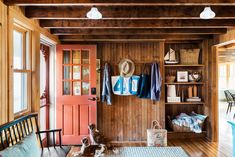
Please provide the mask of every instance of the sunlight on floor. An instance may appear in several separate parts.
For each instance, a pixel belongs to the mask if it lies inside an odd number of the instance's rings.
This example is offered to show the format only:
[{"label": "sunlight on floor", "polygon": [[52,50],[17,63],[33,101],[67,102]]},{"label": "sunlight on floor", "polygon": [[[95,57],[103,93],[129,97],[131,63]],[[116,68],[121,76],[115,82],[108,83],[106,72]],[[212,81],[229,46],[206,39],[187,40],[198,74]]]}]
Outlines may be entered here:
[{"label": "sunlight on floor", "polygon": [[228,120],[233,120],[233,116],[235,112],[235,108],[232,108],[232,111],[226,115],[227,105],[228,107],[227,102],[219,102],[219,149],[224,150],[227,152],[231,152],[232,154],[232,130],[230,124],[227,123]]}]

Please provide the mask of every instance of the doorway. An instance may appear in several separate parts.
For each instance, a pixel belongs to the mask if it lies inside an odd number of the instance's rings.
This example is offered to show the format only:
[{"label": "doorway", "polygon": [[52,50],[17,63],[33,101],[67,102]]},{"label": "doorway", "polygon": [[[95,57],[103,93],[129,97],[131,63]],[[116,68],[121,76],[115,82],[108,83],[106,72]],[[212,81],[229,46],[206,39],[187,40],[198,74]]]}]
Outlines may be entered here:
[{"label": "doorway", "polygon": [[57,45],[56,62],[56,67],[57,71],[56,78],[56,128],[62,128],[62,144],[70,145],[74,145],[81,144],[81,138],[89,136],[88,125],[92,123],[96,125],[97,123],[97,116],[96,87],[96,45]]},{"label": "doorway", "polygon": [[218,129],[219,145],[220,149],[225,149],[228,154],[232,154],[232,131],[231,126],[226,122],[234,119],[235,109],[235,45],[233,44],[228,44],[230,45],[225,45],[218,48],[218,101],[218,119],[219,125]]}]

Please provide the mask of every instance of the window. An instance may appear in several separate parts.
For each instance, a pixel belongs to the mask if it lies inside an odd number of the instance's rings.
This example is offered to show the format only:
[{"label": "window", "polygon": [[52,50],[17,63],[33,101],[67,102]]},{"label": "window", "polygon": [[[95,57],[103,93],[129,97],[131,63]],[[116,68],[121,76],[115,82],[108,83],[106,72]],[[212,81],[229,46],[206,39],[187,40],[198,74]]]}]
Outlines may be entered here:
[{"label": "window", "polygon": [[20,113],[29,111],[30,109],[31,88],[31,72],[29,46],[29,42],[30,32],[27,30],[17,26],[15,26],[13,32],[13,102],[14,114],[18,114]]},{"label": "window", "polygon": [[229,64],[229,85],[228,85],[230,89],[235,89],[235,80],[234,82],[235,76],[235,64],[234,63],[230,63],[232,64]]},{"label": "window", "polygon": [[225,64],[219,64],[219,89],[226,89],[227,87],[227,65]]}]

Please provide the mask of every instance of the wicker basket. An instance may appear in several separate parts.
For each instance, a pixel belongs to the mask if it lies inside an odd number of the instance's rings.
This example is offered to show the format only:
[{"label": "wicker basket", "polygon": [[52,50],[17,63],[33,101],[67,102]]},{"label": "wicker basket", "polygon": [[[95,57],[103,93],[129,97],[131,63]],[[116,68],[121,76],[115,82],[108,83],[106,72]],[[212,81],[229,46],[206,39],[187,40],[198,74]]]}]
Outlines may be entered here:
[{"label": "wicker basket", "polygon": [[169,83],[170,83],[174,82],[176,77],[174,76],[166,76],[166,82]]},{"label": "wicker basket", "polygon": [[199,62],[200,49],[180,49],[180,64],[198,64]]},{"label": "wicker basket", "polygon": [[[192,132],[189,127],[181,126],[179,126],[175,124],[173,124],[171,119],[170,116],[167,116],[168,126],[169,124],[170,129],[171,129],[175,132]],[[205,120],[203,123],[199,124],[203,131],[204,124]]]}]

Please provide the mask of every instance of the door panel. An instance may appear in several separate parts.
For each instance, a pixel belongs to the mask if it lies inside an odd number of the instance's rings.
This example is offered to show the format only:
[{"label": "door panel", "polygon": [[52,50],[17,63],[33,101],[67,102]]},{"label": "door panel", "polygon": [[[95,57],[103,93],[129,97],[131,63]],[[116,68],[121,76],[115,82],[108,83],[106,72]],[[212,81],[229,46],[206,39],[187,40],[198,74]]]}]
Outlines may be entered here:
[{"label": "door panel", "polygon": [[57,102],[56,110],[57,118],[57,128],[62,128],[62,144],[81,144],[81,139],[86,136],[88,136],[88,124],[91,123],[97,124],[97,114],[96,99],[91,99],[96,97],[96,94],[91,95],[91,88],[96,88],[96,46],[92,45],[58,45],[57,48]]}]

